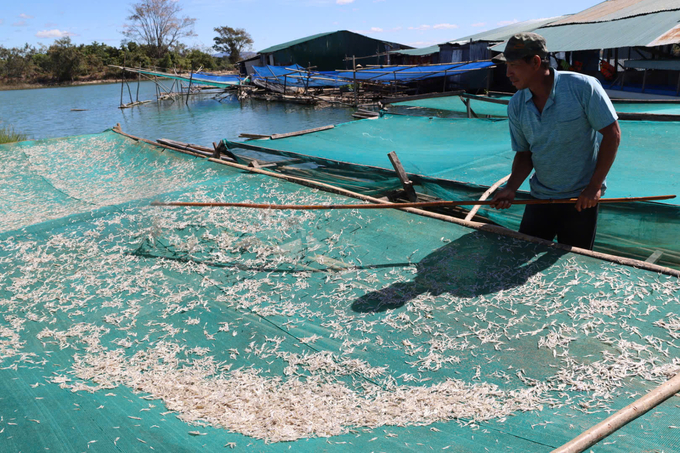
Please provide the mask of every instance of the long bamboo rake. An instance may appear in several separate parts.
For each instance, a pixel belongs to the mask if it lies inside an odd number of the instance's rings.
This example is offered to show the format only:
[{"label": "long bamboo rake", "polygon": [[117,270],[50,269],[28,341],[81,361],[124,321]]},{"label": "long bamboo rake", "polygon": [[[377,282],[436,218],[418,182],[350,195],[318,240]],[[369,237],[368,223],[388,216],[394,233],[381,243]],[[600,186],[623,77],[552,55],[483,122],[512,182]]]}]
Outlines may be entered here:
[{"label": "long bamboo rake", "polygon": [[[442,207],[472,205],[491,205],[493,200],[465,200],[463,201],[445,201],[368,204],[342,204],[320,205],[263,204],[226,202],[165,202],[155,201],[150,204],[156,206],[211,207],[235,207],[257,209],[288,210],[317,210],[352,209],[388,209],[411,208]],[[598,203],[612,203],[654,201],[673,199],[676,195],[665,195],[661,196],[638,197],[618,198],[606,198],[598,200]],[[578,198],[558,199],[543,200],[539,199],[523,200],[517,200],[512,203],[518,205],[551,204],[574,204]]]}]

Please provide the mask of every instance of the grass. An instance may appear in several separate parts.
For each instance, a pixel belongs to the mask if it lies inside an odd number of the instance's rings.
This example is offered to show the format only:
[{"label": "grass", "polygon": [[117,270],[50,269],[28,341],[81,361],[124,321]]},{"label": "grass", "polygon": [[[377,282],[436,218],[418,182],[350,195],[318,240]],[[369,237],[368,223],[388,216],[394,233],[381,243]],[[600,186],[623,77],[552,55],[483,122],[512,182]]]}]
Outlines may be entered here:
[{"label": "grass", "polygon": [[10,126],[0,126],[0,144],[17,142],[27,140],[28,136],[24,134],[17,132]]}]

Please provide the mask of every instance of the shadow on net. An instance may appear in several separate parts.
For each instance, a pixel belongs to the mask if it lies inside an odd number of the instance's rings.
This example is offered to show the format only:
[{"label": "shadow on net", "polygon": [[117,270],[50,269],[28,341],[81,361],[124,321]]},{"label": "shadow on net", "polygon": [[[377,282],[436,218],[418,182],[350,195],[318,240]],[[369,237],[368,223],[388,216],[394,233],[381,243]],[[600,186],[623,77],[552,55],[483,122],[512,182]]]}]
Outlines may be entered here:
[{"label": "shadow on net", "polygon": [[473,298],[481,295],[492,294],[511,289],[525,284],[531,277],[552,266],[566,252],[512,238],[500,238],[496,235],[475,231],[464,236],[434,251],[416,264],[417,275],[411,282],[398,282],[379,290],[368,293],[353,302],[352,309],[358,312],[380,312],[402,307],[409,301],[422,294],[429,294],[435,296],[446,294],[461,298]]}]

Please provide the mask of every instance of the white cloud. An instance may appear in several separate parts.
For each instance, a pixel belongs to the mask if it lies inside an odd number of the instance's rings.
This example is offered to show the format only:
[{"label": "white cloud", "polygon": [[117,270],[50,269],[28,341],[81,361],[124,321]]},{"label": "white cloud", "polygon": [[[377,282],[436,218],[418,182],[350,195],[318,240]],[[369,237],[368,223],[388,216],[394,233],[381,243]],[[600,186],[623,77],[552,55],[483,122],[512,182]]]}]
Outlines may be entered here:
[{"label": "white cloud", "polygon": [[477,22],[479,23],[475,23],[470,26],[474,27],[482,27],[486,25],[486,23],[484,22]]},{"label": "white cloud", "polygon": [[340,5],[349,4],[354,2],[354,0],[336,0],[336,3]]},{"label": "white cloud", "polygon": [[373,32],[383,32],[384,30],[382,28],[376,27],[371,27],[370,31]]},{"label": "white cloud", "polygon": [[427,30],[431,28],[431,26],[429,25],[421,25],[417,27],[408,27],[409,30]]},{"label": "white cloud", "polygon": [[453,29],[458,28],[458,25],[454,24],[443,23],[441,24],[437,24],[432,27],[435,29]]},{"label": "white cloud", "polygon": [[24,19],[32,19],[35,17],[27,14],[21,13],[19,16],[19,18]]},{"label": "white cloud", "polygon": [[50,30],[45,30],[37,32],[35,36],[39,38],[59,38],[71,36],[74,36],[74,34],[67,31],[62,31],[57,29],[54,29]]},{"label": "white cloud", "polygon": [[520,22],[516,19],[512,19],[514,20],[506,21],[501,21],[496,24],[499,26],[505,26],[517,23]]},{"label": "white cloud", "polygon": [[12,26],[20,27],[22,26],[26,26],[28,25],[26,21],[25,20],[21,20],[21,21],[13,23]]}]

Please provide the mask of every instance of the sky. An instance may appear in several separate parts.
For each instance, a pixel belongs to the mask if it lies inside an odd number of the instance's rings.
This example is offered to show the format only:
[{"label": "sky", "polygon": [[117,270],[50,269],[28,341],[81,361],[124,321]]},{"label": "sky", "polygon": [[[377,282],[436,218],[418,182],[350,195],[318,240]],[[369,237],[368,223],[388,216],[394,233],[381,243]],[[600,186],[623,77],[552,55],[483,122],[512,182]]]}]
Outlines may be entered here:
[{"label": "sky", "polygon": [[[349,30],[383,40],[419,47],[429,46],[520,21],[552,17],[579,12],[601,2],[597,0],[572,0],[568,2],[529,0],[510,1],[506,0],[466,1],[456,0],[186,0],[174,0],[182,7],[182,14],[196,19],[194,30],[197,36],[183,39],[188,46],[206,49],[213,45],[214,27],[226,26],[245,29],[254,39],[253,51],[258,51],[273,45],[319,33],[338,30]],[[95,41],[118,47],[124,38],[122,31],[134,0],[124,0],[115,2],[91,0],[0,0],[0,45],[7,47],[22,46],[26,43],[36,46],[43,44],[48,46],[60,37],[69,36],[75,44],[88,44]]]}]

